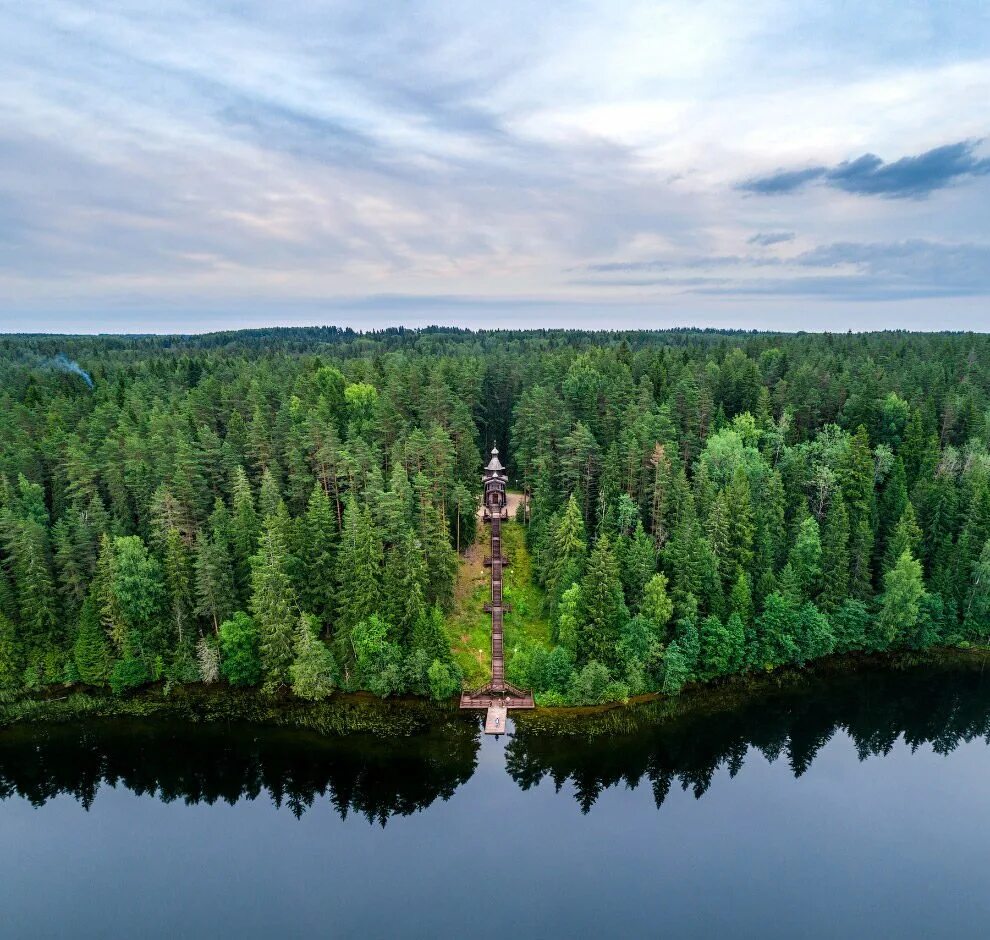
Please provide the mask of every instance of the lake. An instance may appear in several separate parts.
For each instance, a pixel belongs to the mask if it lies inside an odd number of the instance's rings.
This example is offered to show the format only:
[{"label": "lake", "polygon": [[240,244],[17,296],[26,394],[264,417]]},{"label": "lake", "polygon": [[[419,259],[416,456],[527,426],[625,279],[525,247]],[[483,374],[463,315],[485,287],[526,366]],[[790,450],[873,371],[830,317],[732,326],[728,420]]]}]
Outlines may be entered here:
[{"label": "lake", "polygon": [[12,937],[299,937],[490,937],[516,930],[521,936],[962,937],[986,935],[990,918],[986,874],[990,867],[990,681],[978,673],[918,670],[816,680],[799,690],[769,693],[740,707],[653,725],[646,710],[630,733],[594,738],[533,735],[522,723],[514,737],[484,738],[474,715],[439,733],[397,740],[320,738],[316,734],[245,726],[186,725],[134,720],[79,725],[16,727],[0,733],[0,935]]}]

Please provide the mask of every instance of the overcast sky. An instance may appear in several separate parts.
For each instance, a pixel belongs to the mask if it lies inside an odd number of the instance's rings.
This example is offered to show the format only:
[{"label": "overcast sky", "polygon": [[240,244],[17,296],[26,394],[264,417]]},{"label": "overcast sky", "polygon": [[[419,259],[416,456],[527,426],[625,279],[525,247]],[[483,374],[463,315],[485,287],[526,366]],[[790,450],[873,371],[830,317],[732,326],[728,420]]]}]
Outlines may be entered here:
[{"label": "overcast sky", "polygon": [[990,33],[988,2],[648,2],[367,2],[85,3],[33,1],[0,5],[0,330],[163,332],[283,324],[652,327],[698,325],[796,329],[990,328]]}]

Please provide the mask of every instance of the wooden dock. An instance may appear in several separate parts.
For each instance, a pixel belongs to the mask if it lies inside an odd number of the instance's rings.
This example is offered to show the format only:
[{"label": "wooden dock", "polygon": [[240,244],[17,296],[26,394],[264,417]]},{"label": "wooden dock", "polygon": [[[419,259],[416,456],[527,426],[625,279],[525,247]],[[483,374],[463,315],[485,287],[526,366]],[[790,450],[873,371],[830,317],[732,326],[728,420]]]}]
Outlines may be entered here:
[{"label": "wooden dock", "polygon": [[506,728],[506,724],[507,708],[502,705],[491,705],[487,710],[484,730],[486,734],[493,734],[497,735],[505,732]]}]

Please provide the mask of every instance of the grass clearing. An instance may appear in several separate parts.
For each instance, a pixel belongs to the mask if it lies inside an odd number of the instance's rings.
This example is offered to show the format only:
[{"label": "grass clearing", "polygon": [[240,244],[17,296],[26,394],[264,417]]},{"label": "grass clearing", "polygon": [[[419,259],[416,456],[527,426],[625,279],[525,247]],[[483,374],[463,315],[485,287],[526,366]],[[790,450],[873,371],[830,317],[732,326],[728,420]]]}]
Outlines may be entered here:
[{"label": "grass clearing", "polygon": [[[453,610],[447,619],[447,630],[454,656],[464,673],[466,688],[475,688],[490,680],[490,615],[482,609],[490,595],[489,571],[483,562],[489,551],[489,531],[487,525],[479,529],[479,540],[467,550],[460,563]],[[550,624],[543,612],[543,591],[533,582],[531,559],[525,544],[525,529],[520,523],[510,521],[502,524],[503,553],[510,559],[503,573],[503,597],[513,610],[504,617],[505,660],[510,661],[515,648],[526,638],[550,645]]]}]

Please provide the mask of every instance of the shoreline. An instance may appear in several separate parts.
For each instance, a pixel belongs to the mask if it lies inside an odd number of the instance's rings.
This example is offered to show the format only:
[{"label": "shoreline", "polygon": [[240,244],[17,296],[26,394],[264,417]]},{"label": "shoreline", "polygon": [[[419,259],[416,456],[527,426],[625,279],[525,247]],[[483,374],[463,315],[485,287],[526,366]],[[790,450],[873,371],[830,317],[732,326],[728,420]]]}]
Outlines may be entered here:
[{"label": "shoreline", "polygon": [[[286,695],[272,697],[222,686],[189,685],[166,691],[159,685],[123,698],[88,688],[66,689],[64,695],[22,698],[0,703],[0,734],[9,727],[132,717],[158,718],[196,723],[241,722],[272,727],[313,731],[325,736],[368,735],[392,738],[443,732],[446,727],[472,722],[480,726],[478,714],[459,710],[455,699],[439,703],[423,698],[408,697],[383,699],[368,693],[339,693],[314,704]],[[520,735],[583,737],[629,733],[695,715],[730,711],[762,697],[798,692],[817,682],[855,678],[876,673],[917,669],[981,671],[990,665],[990,648],[945,647],[918,652],[852,653],[827,657],[799,668],[787,667],[764,674],[741,674],[713,683],[685,687],[676,697],[653,693],[594,706],[542,707],[513,714],[515,733]]]}]

